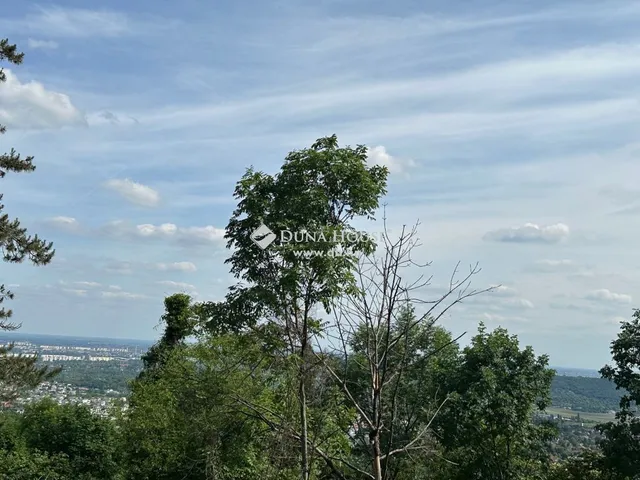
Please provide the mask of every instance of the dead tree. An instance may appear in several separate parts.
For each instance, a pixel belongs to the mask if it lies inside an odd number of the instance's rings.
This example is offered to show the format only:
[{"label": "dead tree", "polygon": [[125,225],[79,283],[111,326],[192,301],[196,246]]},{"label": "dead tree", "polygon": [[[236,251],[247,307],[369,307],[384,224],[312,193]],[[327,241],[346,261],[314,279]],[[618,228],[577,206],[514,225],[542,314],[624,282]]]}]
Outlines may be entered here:
[{"label": "dead tree", "polygon": [[[396,241],[390,238],[385,224],[381,253],[360,258],[358,272],[359,293],[341,297],[334,308],[335,321],[331,328],[333,332],[330,346],[316,341],[314,353],[340,387],[349,404],[357,411],[357,434],[352,437],[353,443],[365,441],[370,463],[369,469],[347,462],[342,464],[373,480],[391,480],[394,475],[389,466],[392,458],[430,450],[429,435],[431,423],[448,398],[437,402],[428,416],[430,420],[424,424],[408,439],[399,440],[393,431],[397,413],[396,405],[400,398],[399,388],[409,361],[407,348],[400,356],[393,353],[401,350],[413,331],[421,326],[432,326],[452,307],[466,299],[492,289],[476,290],[470,288],[471,278],[481,271],[477,265],[471,266],[468,273],[457,281],[459,263],[454,270],[446,291],[433,301],[417,297],[431,281],[423,275],[413,282],[405,278],[408,269],[426,268],[431,264],[418,264],[411,259],[412,251],[419,246],[415,225],[411,230],[404,228]],[[348,373],[353,362],[360,362],[360,371],[366,372],[366,394],[356,394],[354,385],[349,380]],[[397,318],[408,305],[423,308],[423,312],[402,325]],[[356,359],[352,347],[356,339],[360,345],[361,354]],[[340,368],[326,359],[337,356],[343,361]],[[456,342],[462,335],[451,342]]]}]

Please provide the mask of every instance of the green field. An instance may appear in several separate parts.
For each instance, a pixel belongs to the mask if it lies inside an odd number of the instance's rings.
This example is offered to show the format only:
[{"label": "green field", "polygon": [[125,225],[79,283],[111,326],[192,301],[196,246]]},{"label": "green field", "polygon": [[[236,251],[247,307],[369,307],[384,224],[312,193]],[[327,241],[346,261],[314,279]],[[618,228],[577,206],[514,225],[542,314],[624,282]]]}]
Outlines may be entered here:
[{"label": "green field", "polygon": [[607,422],[611,421],[615,418],[613,414],[605,413],[581,412],[582,411],[571,410],[560,408],[551,407],[551,408],[546,409],[546,413],[549,414],[559,415],[570,418],[575,417],[579,414],[581,419],[588,422]]}]

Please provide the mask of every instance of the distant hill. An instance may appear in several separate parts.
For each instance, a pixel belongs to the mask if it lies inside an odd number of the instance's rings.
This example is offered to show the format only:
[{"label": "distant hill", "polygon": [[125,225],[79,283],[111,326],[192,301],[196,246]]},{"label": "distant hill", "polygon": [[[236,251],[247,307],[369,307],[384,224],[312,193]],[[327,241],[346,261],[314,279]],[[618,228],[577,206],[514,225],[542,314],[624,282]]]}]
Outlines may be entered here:
[{"label": "distant hill", "polygon": [[556,367],[550,367],[555,370],[557,375],[561,376],[584,377],[589,377],[600,378],[600,374],[597,370],[585,369],[578,368]]},{"label": "distant hill", "polygon": [[553,378],[551,390],[552,402],[553,407],[562,408],[569,408],[573,410],[598,413],[605,413],[612,410],[617,411],[619,408],[619,402],[620,398],[624,392],[615,389],[615,385],[606,379],[583,376],[574,376],[558,375]]}]

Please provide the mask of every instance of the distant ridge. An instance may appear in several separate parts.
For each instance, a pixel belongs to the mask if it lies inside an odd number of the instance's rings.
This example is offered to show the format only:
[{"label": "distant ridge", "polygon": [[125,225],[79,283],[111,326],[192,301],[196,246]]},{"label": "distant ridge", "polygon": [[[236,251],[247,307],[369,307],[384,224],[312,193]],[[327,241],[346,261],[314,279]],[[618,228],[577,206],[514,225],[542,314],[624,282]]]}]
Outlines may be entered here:
[{"label": "distant ridge", "polygon": [[577,368],[565,367],[554,367],[550,367],[555,370],[557,375],[560,376],[586,377],[594,378],[593,377],[599,378],[600,376],[598,370]]}]

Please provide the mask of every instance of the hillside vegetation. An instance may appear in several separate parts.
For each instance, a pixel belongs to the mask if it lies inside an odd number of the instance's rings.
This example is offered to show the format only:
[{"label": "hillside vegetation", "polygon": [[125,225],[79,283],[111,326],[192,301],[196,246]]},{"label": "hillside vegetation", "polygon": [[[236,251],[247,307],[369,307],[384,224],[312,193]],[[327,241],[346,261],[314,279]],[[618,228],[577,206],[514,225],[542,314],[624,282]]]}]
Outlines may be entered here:
[{"label": "hillside vegetation", "polygon": [[551,386],[552,406],[559,408],[567,408],[586,412],[605,413],[618,410],[620,400],[624,392],[616,389],[615,384],[603,378],[575,377],[569,376],[555,376]]}]

